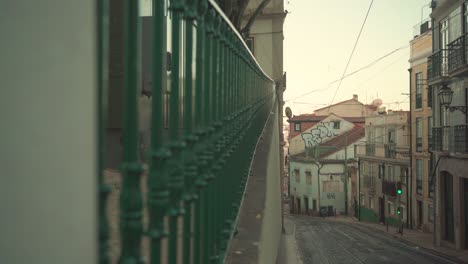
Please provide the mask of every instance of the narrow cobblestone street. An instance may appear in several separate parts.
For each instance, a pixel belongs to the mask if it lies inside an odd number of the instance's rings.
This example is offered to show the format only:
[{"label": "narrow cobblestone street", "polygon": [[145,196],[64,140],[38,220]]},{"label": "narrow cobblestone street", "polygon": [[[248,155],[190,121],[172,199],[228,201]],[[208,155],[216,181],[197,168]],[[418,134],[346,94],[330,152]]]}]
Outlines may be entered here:
[{"label": "narrow cobblestone street", "polygon": [[380,232],[352,222],[346,222],[334,221],[324,218],[292,215],[288,217],[294,225],[293,232],[296,240],[298,253],[303,264],[322,263],[336,264],[341,263],[411,263],[437,263],[441,264],[448,263],[461,263],[432,253],[428,251],[405,243]]}]

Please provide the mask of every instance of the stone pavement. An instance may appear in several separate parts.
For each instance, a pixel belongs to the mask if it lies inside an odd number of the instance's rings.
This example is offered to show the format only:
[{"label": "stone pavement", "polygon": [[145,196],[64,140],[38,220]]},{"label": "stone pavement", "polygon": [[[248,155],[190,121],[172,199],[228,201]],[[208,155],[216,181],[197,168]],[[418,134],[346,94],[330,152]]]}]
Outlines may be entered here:
[{"label": "stone pavement", "polygon": [[280,246],[277,259],[277,264],[303,264],[297,246],[295,234],[295,228],[296,230],[295,224],[288,216],[288,214],[285,214],[284,219],[284,228],[280,243]]},{"label": "stone pavement", "polygon": [[397,239],[417,247],[420,247],[430,251],[435,254],[447,257],[461,263],[468,263],[468,250],[456,250],[445,246],[437,247],[433,245],[433,233],[425,233],[418,230],[404,229],[403,234],[399,234],[397,228],[389,226],[387,232],[387,227],[382,224],[378,224],[359,221],[355,218],[348,217],[344,216],[340,216],[336,217],[329,217],[325,219],[332,221],[339,221],[348,222],[375,229],[380,232],[384,233]]}]

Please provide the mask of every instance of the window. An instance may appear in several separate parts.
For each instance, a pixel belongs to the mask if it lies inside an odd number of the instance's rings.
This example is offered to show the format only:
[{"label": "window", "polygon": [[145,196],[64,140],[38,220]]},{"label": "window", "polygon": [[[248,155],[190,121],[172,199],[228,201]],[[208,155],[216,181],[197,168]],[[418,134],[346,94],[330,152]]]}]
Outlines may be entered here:
[{"label": "window", "polygon": [[422,169],[423,171],[423,162],[421,159],[417,159],[416,162],[416,178],[417,194],[420,194],[420,196],[423,192],[422,180],[423,174]]},{"label": "window", "polygon": [[380,164],[379,165],[379,177],[378,175],[379,179],[380,179],[384,177],[384,167],[385,169],[384,165]]},{"label": "window", "polygon": [[431,86],[430,85],[427,89],[427,105],[428,107],[432,107],[433,103],[433,87]]},{"label": "window", "polygon": [[294,131],[301,131],[301,123],[294,123]]},{"label": "window", "polygon": [[422,118],[416,118],[416,150],[417,152],[421,152],[422,150]]},{"label": "window", "polygon": [[371,209],[375,209],[374,208],[373,200],[371,196],[369,196],[368,199],[369,208]]},{"label": "window", "polygon": [[246,43],[248,47],[252,53],[253,55],[254,53],[254,39],[253,37],[249,37],[247,38],[246,39]]},{"label": "window", "polygon": [[428,161],[428,196],[429,198],[433,198],[434,190],[434,184],[436,184],[432,181],[435,181],[435,177],[433,177],[433,154],[432,152],[430,158]]},{"label": "window", "polygon": [[468,29],[468,1],[465,1],[463,8],[464,6],[464,18],[463,16],[464,21],[463,22],[465,26],[464,25],[465,33],[467,33]]},{"label": "window", "polygon": [[334,121],[334,129],[340,129],[340,125],[341,121]]},{"label": "window", "polygon": [[391,182],[395,181],[395,167],[390,165],[388,166],[387,167],[387,174],[386,174],[388,182],[389,181],[393,181]]},{"label": "window", "polygon": [[368,163],[366,162],[361,162],[361,173],[363,176],[367,176],[369,174]]},{"label": "window", "polygon": [[422,80],[422,72],[417,72],[415,76],[416,82],[416,103],[415,105],[416,109],[420,109],[422,106]]},{"label": "window", "polygon": [[365,206],[365,195],[364,194],[360,194],[360,206]]},{"label": "window", "polygon": [[395,134],[396,133],[394,129],[390,129],[388,132],[388,142],[389,144],[393,144],[396,143],[396,139]]},{"label": "window", "polygon": [[307,171],[305,172],[306,176],[306,184],[311,185],[312,183],[312,176],[310,171]]},{"label": "window", "polygon": [[[440,45],[439,50],[445,50],[440,52],[444,52],[446,50],[449,43],[449,22],[448,18],[444,18],[440,23],[439,27],[440,31],[440,35],[439,39],[440,41]],[[448,63],[447,56],[442,56],[441,75],[446,75],[448,69],[447,64]]]},{"label": "window", "polygon": [[432,149],[432,141],[433,143],[432,134],[432,121],[433,123],[432,117],[428,117],[428,143],[429,149]]},{"label": "window", "polygon": [[299,183],[300,181],[300,173],[298,169],[295,169],[294,172],[295,179],[296,183]]}]

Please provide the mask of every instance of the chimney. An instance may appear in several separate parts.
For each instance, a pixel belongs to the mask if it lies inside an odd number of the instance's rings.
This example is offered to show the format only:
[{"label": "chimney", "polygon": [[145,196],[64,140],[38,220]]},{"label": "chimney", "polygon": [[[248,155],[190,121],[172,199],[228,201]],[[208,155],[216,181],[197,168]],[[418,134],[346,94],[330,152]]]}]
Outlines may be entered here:
[{"label": "chimney", "polygon": [[358,95],[357,94],[353,94],[353,98],[354,100],[358,100]]}]

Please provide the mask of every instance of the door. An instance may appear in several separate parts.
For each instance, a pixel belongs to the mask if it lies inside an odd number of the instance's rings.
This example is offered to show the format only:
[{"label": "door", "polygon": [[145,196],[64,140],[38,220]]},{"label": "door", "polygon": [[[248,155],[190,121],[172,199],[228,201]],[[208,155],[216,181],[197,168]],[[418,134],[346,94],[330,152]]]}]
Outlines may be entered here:
[{"label": "door", "polygon": [[309,214],[309,201],[308,197],[304,197],[305,212],[307,214]]},{"label": "door", "polygon": [[453,198],[453,178],[451,174],[447,173],[445,173],[444,182],[444,209],[445,218],[444,216],[445,224],[445,240],[452,242],[454,242],[454,221]]},{"label": "door", "polygon": [[301,199],[299,198],[297,198],[297,213],[300,214],[301,214]]},{"label": "door", "polygon": [[384,199],[383,197],[379,197],[379,221],[380,223],[384,223],[385,221],[385,204]]},{"label": "door", "polygon": [[421,228],[421,227],[423,223],[423,212],[422,203],[421,201],[417,201],[417,210],[418,214],[417,221],[417,227],[420,228]]},{"label": "door", "polygon": [[466,179],[464,179],[464,216],[465,234],[465,248],[468,249],[468,180]]},{"label": "door", "polygon": [[317,211],[317,206],[315,198],[313,201],[313,211]]}]

